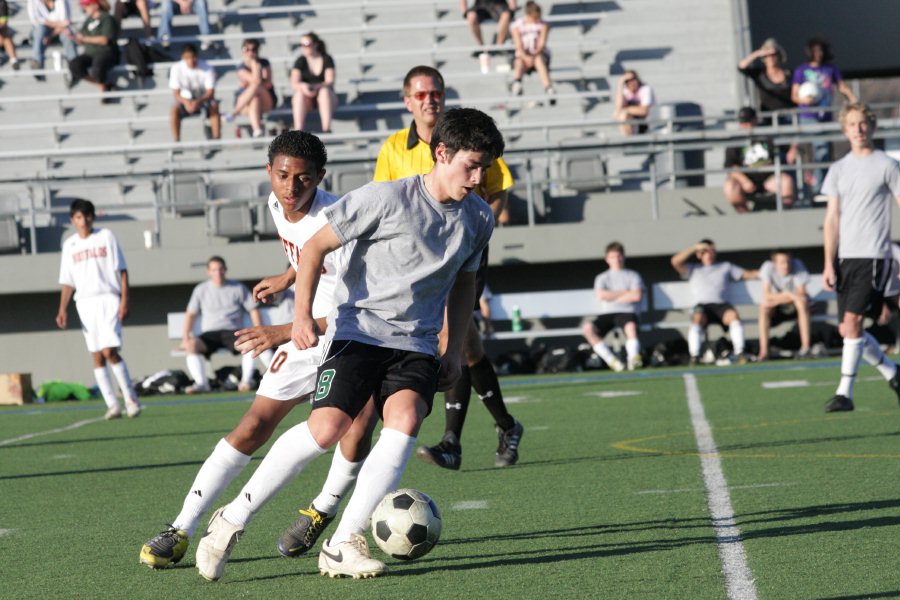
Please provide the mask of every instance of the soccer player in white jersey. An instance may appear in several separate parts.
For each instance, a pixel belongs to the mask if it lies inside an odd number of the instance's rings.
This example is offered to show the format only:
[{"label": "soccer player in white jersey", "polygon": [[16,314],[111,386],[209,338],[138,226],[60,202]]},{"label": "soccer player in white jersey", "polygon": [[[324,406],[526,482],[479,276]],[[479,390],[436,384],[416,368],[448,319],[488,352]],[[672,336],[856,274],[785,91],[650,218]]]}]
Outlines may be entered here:
[{"label": "soccer player in white jersey", "polygon": [[[172,567],[182,558],[201,518],[227,486],[249,462],[252,454],[267,442],[275,428],[293,407],[306,400],[314,388],[317,367],[323,354],[320,347],[300,351],[290,341],[291,323],[285,325],[252,327],[237,332],[236,346],[243,352],[258,355],[268,348],[279,347],[250,407],[235,429],[219,442],[198,473],[185,498],[181,511],[166,529],[144,544],[140,552],[140,562],[154,568]],[[325,173],[326,149],[318,138],[305,132],[291,131],[276,137],[269,146],[267,170],[274,190],[267,201],[290,265],[283,274],[263,279],[253,289],[253,297],[264,303],[293,284],[301,251],[307,240],[326,223],[322,209],[336,202],[336,197],[317,188]],[[325,319],[334,306],[333,296],[340,254],[335,254],[325,261],[312,311],[320,327],[325,331]],[[343,494],[353,483],[361,461],[345,459],[337,450],[324,493]]]},{"label": "soccer player in white jersey", "polygon": [[641,276],[635,271],[625,268],[624,246],[618,242],[611,242],[606,248],[604,257],[609,269],[597,276],[593,287],[601,306],[597,317],[594,321],[584,323],[582,327],[583,334],[594,350],[612,370],[619,372],[626,368],[605,343],[603,339],[613,329],[618,328],[622,330],[626,339],[627,369],[633,370],[643,366],[640,343],[637,334],[641,301],[645,287]]},{"label": "soccer player in white jersey", "polygon": [[105,419],[114,419],[122,416],[122,410],[117,400],[107,366],[109,364],[124,398],[126,412],[129,417],[137,417],[141,411],[126,363],[118,353],[121,346],[121,323],[128,313],[129,294],[127,268],[123,254],[114,234],[106,229],[93,227],[96,211],[89,200],[77,199],[70,206],[71,223],[77,231],[63,243],[59,280],[61,287],[60,303],[56,321],[59,328],[66,329],[68,322],[68,305],[73,295],[87,346],[92,355],[96,382],[107,407]]},{"label": "soccer player in white jersey", "polygon": [[[289,481],[348,432],[366,406],[374,404],[385,426],[358,473],[358,482],[331,539],[324,541],[318,562],[321,574],[365,578],[385,574],[386,566],[370,554],[364,532],[373,511],[386,493],[397,488],[412,450],[421,424],[430,411],[436,390],[450,386],[461,372],[462,348],[475,299],[475,272],[493,229],[493,215],[488,205],[474,192],[489,164],[503,152],[503,139],[492,119],[476,109],[454,109],[443,114],[436,124],[430,144],[435,166],[429,173],[389,182],[373,182],[353,191],[324,210],[328,222],[304,247],[297,275],[295,314],[291,339],[298,348],[314,348],[321,341],[310,311],[324,257],[340,248],[347,248],[346,266],[338,280],[335,325],[319,374],[309,419],[282,434],[236,499],[215,513],[197,549],[197,567],[207,581],[221,578],[231,551],[254,515]],[[447,342],[438,345],[446,305]]]},{"label": "soccer player in white jersey", "polygon": [[891,207],[894,202],[900,203],[900,165],[892,158],[874,147],[873,138],[876,125],[875,115],[863,104],[853,103],[844,107],[839,115],[842,129],[850,144],[850,152],[830,167],[822,186],[822,194],[828,197],[823,230],[824,236],[824,257],[823,284],[827,290],[836,289],[838,298],[839,330],[844,339],[843,344],[840,381],[834,396],[825,407],[827,412],[854,410],[853,389],[860,359],[877,368],[900,400],[900,386],[896,364],[886,356],[875,339],[863,330],[864,316],[877,317],[880,313],[886,287],[891,275]]}]

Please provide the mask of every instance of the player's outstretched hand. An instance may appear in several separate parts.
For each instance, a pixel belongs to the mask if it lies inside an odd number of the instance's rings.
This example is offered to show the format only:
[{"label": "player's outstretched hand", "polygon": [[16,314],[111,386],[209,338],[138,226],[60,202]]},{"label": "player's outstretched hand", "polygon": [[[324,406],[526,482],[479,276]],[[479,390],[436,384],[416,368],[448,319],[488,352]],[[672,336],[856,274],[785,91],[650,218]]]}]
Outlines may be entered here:
[{"label": "player's outstretched hand", "polygon": [[304,317],[300,318],[296,318],[292,324],[291,339],[297,349],[304,350],[316,346],[318,342],[319,331],[315,321],[310,317]]},{"label": "player's outstretched hand", "polygon": [[441,358],[441,367],[439,375],[438,386],[438,391],[446,391],[450,389],[461,374],[461,362],[458,356],[452,356],[448,354],[444,354]]},{"label": "player's outstretched hand", "polygon": [[67,325],[67,315],[64,311],[57,314],[55,321],[57,325],[60,329],[66,329]]},{"label": "player's outstretched hand", "polygon": [[252,293],[254,299],[264,304],[270,303],[276,294],[284,290],[285,288],[281,286],[280,277],[266,277],[254,286]]},{"label": "player's outstretched hand", "polygon": [[280,325],[276,326],[255,326],[239,330],[235,332],[236,337],[235,348],[243,354],[252,353],[253,358],[256,358],[266,350],[271,348],[275,348],[291,339],[291,329],[290,325]]}]

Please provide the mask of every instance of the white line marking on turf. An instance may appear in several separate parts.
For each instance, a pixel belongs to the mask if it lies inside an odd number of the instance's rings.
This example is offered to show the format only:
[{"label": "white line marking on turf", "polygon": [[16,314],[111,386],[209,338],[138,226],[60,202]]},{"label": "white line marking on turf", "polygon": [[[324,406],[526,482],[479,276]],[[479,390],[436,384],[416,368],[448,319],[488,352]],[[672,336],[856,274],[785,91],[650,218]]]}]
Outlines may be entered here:
[{"label": "white line marking on turf", "polygon": [[809,381],[805,380],[788,380],[786,381],[767,381],[762,383],[762,387],[765,389],[796,388],[805,387],[809,387],[810,385]]},{"label": "white line marking on turf", "polygon": [[53,459],[61,460],[71,458],[75,455],[69,454],[58,454],[60,455],[56,455],[52,456],[52,460]]},{"label": "white line marking on turf", "polygon": [[545,431],[550,429],[550,427],[548,426],[529,426],[529,431],[533,432],[536,431]]},{"label": "white line marking on turf", "polygon": [[1,537],[8,534],[13,532],[13,530],[11,529],[0,529],[0,537]]},{"label": "white line marking on turf", "polygon": [[683,375],[689,410],[699,452],[707,495],[709,510],[718,543],[720,559],[725,577],[727,597],[731,600],[754,600],[758,598],[752,574],[748,565],[739,530],[735,523],[729,492],[709,422],[706,418],[695,376],[689,373]]},{"label": "white line marking on turf", "polygon": [[596,392],[589,392],[584,395],[601,397],[602,398],[611,398],[641,395],[642,392],[638,391],[600,391]]},{"label": "white line marking on turf", "polygon": [[505,404],[512,404],[521,403],[527,400],[527,396],[506,396],[504,395],[503,399]]},{"label": "white line marking on turf", "polygon": [[104,417],[99,417],[75,422],[67,426],[45,431],[31,433],[3,440],[0,440],[0,446],[8,445],[17,442],[48,434],[59,433],[79,428],[85,425],[97,422],[102,421]]},{"label": "white line marking on turf", "polygon": [[[678,488],[674,489],[653,489],[637,491],[636,494],[663,494],[680,493],[705,491],[705,488]],[[732,486],[731,489],[754,489],[761,488],[784,487],[796,485],[798,483],[790,482],[785,482],[781,483],[766,483]]]},{"label": "white line marking on turf", "polygon": [[451,505],[451,510],[476,510],[487,509],[489,505],[487,501],[481,500],[476,500],[472,501],[463,501],[455,503]]}]

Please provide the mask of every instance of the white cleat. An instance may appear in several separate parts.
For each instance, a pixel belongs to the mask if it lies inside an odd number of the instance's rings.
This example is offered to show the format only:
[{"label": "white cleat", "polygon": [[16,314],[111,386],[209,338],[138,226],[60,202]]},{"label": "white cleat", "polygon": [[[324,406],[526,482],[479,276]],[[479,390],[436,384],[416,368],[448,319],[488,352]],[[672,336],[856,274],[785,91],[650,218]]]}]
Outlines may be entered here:
[{"label": "white cleat", "polygon": [[142,411],[142,407],[140,403],[136,400],[133,401],[125,400],[126,413],[129,418],[134,418],[139,416]]},{"label": "white cleat", "polygon": [[643,368],[643,360],[641,354],[636,355],[628,358],[627,365],[628,370],[631,371]]},{"label": "white cleat", "polygon": [[372,557],[365,536],[353,533],[350,540],[351,541],[330,545],[330,540],[325,540],[319,555],[319,569],[321,574],[333,577],[351,577],[355,579],[373,578],[385,574],[387,569],[384,563]]},{"label": "white cleat", "polygon": [[205,533],[198,544],[196,552],[196,565],[201,576],[208,581],[216,581],[223,575],[225,566],[232,550],[243,533],[243,529],[227,521],[222,515],[226,507],[222,507],[215,511],[210,520]]},{"label": "white cleat", "polygon": [[117,419],[122,417],[122,412],[120,407],[116,406],[107,410],[104,416],[104,419],[109,420]]},{"label": "white cleat", "polygon": [[619,359],[614,359],[611,364],[609,364],[610,369],[616,372],[621,372],[625,370],[625,366]]}]

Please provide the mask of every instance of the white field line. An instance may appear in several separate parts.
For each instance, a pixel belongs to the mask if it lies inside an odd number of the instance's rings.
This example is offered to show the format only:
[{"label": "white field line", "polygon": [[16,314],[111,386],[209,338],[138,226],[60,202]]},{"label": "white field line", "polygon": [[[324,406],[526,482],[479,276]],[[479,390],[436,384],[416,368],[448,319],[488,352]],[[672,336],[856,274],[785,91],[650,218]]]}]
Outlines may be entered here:
[{"label": "white field line", "polygon": [[[674,489],[657,489],[641,490],[634,493],[642,495],[651,494],[664,494],[683,493],[705,491],[705,488],[676,488]],[[797,484],[792,482],[776,483],[764,483],[733,486],[730,489],[754,489],[792,486]]]},{"label": "white field line", "polygon": [[0,529],[0,537],[11,533],[14,531],[11,529]]},{"label": "white field line", "polygon": [[3,440],[0,440],[0,446],[7,445],[44,435],[59,433],[79,428],[83,426],[97,422],[102,421],[103,417],[82,420],[60,428],[26,434]]},{"label": "white field line", "polygon": [[548,426],[529,426],[528,430],[531,432],[538,431],[546,431],[550,429],[550,427]]},{"label": "white field line", "polygon": [[720,459],[709,423],[706,418],[695,376],[689,373],[683,376],[690,415],[700,456],[710,515],[718,542],[719,553],[726,582],[726,593],[729,600],[757,600],[758,596],[741,539],[740,532],[734,521],[734,514],[726,481],[723,473]]},{"label": "white field line", "polygon": [[476,500],[472,501],[463,501],[457,502],[451,505],[451,510],[478,510],[487,509],[489,505],[488,501],[480,500]]},{"label": "white field line", "polygon": [[762,387],[765,389],[796,388],[805,387],[809,387],[810,385],[809,381],[805,380],[787,380],[785,381],[767,381],[762,383]]},{"label": "white field line", "polygon": [[528,396],[506,396],[504,395],[503,399],[504,403],[509,404],[514,404],[521,403],[527,401]]},{"label": "white field line", "polygon": [[612,390],[608,391],[587,392],[585,395],[591,396],[595,396],[603,398],[612,398],[634,396],[641,395],[642,392],[638,391],[619,391]]}]

